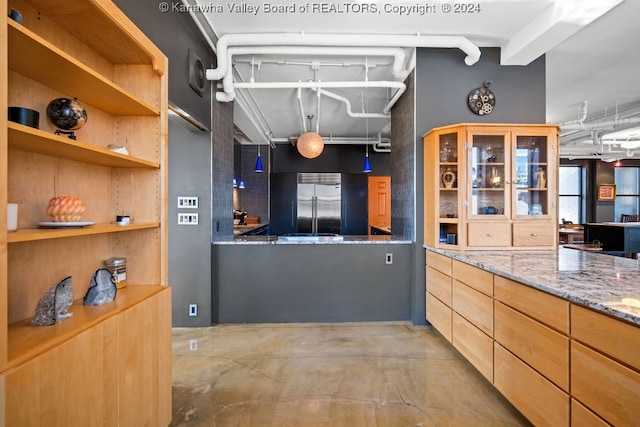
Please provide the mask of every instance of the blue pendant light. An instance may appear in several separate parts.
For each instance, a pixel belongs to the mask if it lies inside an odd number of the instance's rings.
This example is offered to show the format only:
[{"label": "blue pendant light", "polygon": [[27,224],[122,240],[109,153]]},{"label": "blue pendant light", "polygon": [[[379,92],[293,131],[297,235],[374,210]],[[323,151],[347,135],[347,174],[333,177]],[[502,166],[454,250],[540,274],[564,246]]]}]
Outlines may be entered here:
[{"label": "blue pendant light", "polygon": [[258,152],[256,161],[255,166],[255,172],[258,173],[262,173],[263,171],[263,166],[261,157],[260,152],[260,146],[258,143]]},{"label": "blue pendant light", "polygon": [[241,189],[245,189],[245,183],[243,179],[240,179],[238,188]]},{"label": "blue pendant light", "polygon": [[233,188],[237,188],[237,180],[234,176],[233,181]]},{"label": "blue pendant light", "polygon": [[368,153],[368,144],[366,144],[366,153],[364,165],[363,170],[364,173],[370,173],[372,170]]},{"label": "blue pendant light", "polygon": [[[366,144],[365,142],[366,151],[365,160],[363,170],[364,173],[370,173],[372,170],[368,153],[368,136],[369,138],[368,129],[369,131],[368,124],[368,115],[366,118]],[[362,96],[363,108],[363,112],[365,111],[364,100],[364,95]],[[367,111],[368,109],[368,101],[367,103]]]}]

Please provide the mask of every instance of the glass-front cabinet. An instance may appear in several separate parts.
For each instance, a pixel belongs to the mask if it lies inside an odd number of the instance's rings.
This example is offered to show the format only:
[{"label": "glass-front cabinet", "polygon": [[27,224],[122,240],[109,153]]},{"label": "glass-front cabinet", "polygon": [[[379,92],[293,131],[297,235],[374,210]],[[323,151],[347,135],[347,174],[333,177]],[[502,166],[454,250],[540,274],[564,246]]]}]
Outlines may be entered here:
[{"label": "glass-front cabinet", "polygon": [[557,245],[557,126],[551,125],[460,124],[434,129],[424,136],[425,148],[425,243],[437,247],[484,249],[500,247],[552,247]]},{"label": "glass-front cabinet", "polygon": [[467,184],[469,195],[467,205],[467,214],[469,218],[490,216],[490,218],[504,217],[509,215],[509,188],[508,184],[510,151],[506,132],[487,134],[470,132],[467,136],[467,147],[468,154],[467,158],[468,172],[470,178]]}]

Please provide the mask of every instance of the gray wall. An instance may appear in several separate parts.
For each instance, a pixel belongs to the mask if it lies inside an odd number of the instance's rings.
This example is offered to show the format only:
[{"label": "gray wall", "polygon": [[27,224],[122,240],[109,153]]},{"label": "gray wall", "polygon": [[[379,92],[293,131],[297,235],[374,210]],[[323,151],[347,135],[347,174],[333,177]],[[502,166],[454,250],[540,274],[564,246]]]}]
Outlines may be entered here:
[{"label": "gray wall", "polygon": [[[139,0],[135,1],[115,0],[115,4],[162,50],[169,60],[169,102],[186,111],[205,126],[211,128],[212,132],[193,132],[174,122],[170,123],[169,138],[169,284],[173,289],[172,319],[174,326],[206,326],[211,324],[213,306],[216,300],[211,287],[211,266],[210,262],[212,225],[218,225],[216,218],[226,217],[223,226],[230,236],[232,229],[232,221],[230,215],[232,203],[231,198],[233,123],[232,104],[212,103],[212,85],[208,83],[203,98],[188,85],[188,50],[193,50],[206,64],[215,65],[215,56],[187,13],[168,12],[160,13],[157,0]],[[199,226],[177,226],[177,195],[199,196]],[[188,317],[188,306],[191,302],[199,305],[197,317]],[[228,187],[216,186],[212,188],[212,182],[217,182],[229,182]],[[212,210],[212,196],[216,198]]]},{"label": "gray wall", "polygon": [[[197,130],[178,118],[169,122],[169,188],[168,193],[169,207],[168,211],[169,223],[169,283],[172,288],[172,321],[174,326],[206,326],[211,324],[211,274],[210,251],[211,221],[209,221],[211,206],[211,190],[210,167],[211,150],[210,133]],[[198,209],[177,209],[177,196],[198,196]],[[199,213],[199,225],[178,225],[176,220],[178,212],[191,213]],[[198,304],[198,317],[188,316],[188,306],[193,303]]]},{"label": "gray wall", "polygon": [[[212,258],[215,284],[219,295],[218,323],[336,322],[357,321],[398,321],[411,319],[410,299],[411,244],[242,244],[230,245],[218,244],[213,246]],[[393,254],[393,264],[388,266],[385,262],[387,252]]]},{"label": "gray wall", "polygon": [[114,2],[163,52],[169,58],[169,102],[185,110],[205,126],[209,127],[211,123],[210,109],[212,97],[211,93],[212,85],[209,81],[205,89],[204,97],[200,97],[188,84],[188,49],[194,51],[209,68],[216,65],[215,56],[188,14],[171,11],[164,13],[160,12],[159,8],[160,0],[114,0]]},{"label": "gray wall", "polygon": [[415,173],[417,163],[422,157],[417,158],[416,143],[416,120],[415,71],[409,75],[405,81],[407,88],[405,93],[392,109],[392,151],[391,155],[392,173],[392,204],[391,208],[392,216],[392,234],[414,242],[411,248],[411,268],[409,274],[411,297],[410,305],[411,319],[414,324],[425,324],[425,295],[424,272],[416,266],[425,265],[420,261],[424,259],[422,241],[415,233],[422,233],[422,222],[416,220],[416,203],[421,200],[422,194],[417,192],[416,178]]},{"label": "gray wall", "polygon": [[[425,283],[425,264],[424,251],[419,249],[424,243],[424,214],[423,183],[425,166],[423,159],[424,154],[422,136],[434,127],[458,123],[545,123],[546,115],[545,58],[541,57],[527,66],[500,66],[500,48],[483,48],[480,61],[472,66],[464,65],[464,53],[456,49],[443,49],[419,48],[416,55],[416,159],[417,163],[416,176],[417,189],[416,198],[416,215],[415,219],[417,243],[414,266],[416,297],[419,289]],[[496,95],[495,111],[486,116],[475,115],[467,106],[467,97],[469,92],[482,85],[484,81],[491,81],[491,89]],[[414,323],[425,323],[424,303],[414,305]]]}]

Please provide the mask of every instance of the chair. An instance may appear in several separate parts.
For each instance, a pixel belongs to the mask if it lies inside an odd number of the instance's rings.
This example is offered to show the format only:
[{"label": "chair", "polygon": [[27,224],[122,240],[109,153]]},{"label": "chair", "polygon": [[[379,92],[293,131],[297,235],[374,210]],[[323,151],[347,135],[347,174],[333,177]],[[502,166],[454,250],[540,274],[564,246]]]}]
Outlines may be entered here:
[{"label": "chair", "polygon": [[622,223],[631,222],[640,222],[640,215],[634,214],[621,214],[620,222]]}]

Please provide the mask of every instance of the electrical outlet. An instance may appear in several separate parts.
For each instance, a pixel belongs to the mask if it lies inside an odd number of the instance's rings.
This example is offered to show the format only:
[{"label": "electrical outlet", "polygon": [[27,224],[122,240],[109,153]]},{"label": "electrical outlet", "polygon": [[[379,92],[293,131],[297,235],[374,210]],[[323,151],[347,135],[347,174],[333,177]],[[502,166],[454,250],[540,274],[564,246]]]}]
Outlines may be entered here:
[{"label": "electrical outlet", "polygon": [[197,304],[189,304],[189,315],[190,317],[194,317],[197,316],[198,309]]},{"label": "electrical outlet", "polygon": [[197,351],[198,347],[198,343],[196,339],[193,339],[189,340],[189,345],[190,351]]},{"label": "electrical outlet", "polygon": [[198,225],[198,214],[196,213],[178,213],[178,225]]},{"label": "electrical outlet", "polygon": [[393,264],[393,254],[391,253],[386,253],[385,256],[385,262],[388,266],[389,265]]},{"label": "electrical outlet", "polygon": [[198,207],[198,197],[186,196],[178,196],[177,201],[177,208],[193,209],[197,209]]}]

